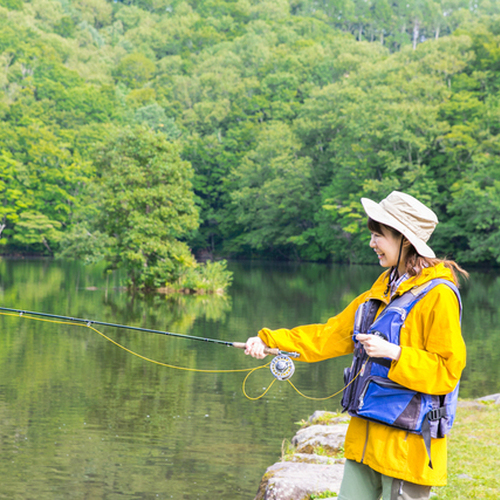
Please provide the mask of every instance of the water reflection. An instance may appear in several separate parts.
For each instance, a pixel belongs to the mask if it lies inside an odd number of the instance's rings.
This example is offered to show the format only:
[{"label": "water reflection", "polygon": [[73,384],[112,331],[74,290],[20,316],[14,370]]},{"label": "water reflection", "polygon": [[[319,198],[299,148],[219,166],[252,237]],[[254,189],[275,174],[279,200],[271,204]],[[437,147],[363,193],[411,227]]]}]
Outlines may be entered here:
[{"label": "water reflection", "polygon": [[[240,389],[244,374],[210,374],[172,370],[135,358],[85,328],[0,316],[0,448],[1,499],[115,498],[234,499],[252,498],[265,468],[277,459],[283,438],[290,438],[296,429],[295,423],[318,409],[338,409],[339,398],[319,403],[300,398],[286,382],[276,383],[266,397],[254,403],[244,398]],[[120,288],[120,276],[74,263],[37,260],[0,261],[0,301],[3,306],[147,327],[203,337],[243,341],[263,326],[274,327],[325,321],[371,285],[381,270],[377,267],[233,263],[234,281],[229,297],[132,298]],[[475,272],[464,288],[464,334],[468,347],[468,365],[463,379],[461,395],[467,398],[500,391],[500,368],[498,310],[496,298],[500,296],[499,274]],[[195,369],[235,369],[256,367],[259,363],[244,356],[239,350],[184,339],[102,328],[107,335],[142,355],[167,363]],[[309,396],[324,397],[341,388],[342,371],[349,359],[339,359],[308,365],[299,362],[292,382]],[[249,380],[247,390],[255,397],[272,379],[268,370],[260,370]]]}]

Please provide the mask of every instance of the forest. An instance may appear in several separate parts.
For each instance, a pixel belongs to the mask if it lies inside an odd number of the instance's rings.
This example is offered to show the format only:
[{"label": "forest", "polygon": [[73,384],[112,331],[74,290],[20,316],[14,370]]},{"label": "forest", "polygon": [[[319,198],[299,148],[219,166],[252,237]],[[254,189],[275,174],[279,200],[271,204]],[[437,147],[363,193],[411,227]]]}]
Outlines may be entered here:
[{"label": "forest", "polygon": [[[378,201],[395,189],[413,194],[437,212],[440,223],[430,242],[438,255],[452,257],[464,264],[498,265],[500,257],[500,2],[485,0],[175,0],[0,0],[0,255],[46,255],[108,262],[110,268],[125,267],[134,287],[163,287],[176,280],[195,288],[210,277],[227,285],[223,259],[236,258],[362,263],[373,261],[360,196]],[[202,268],[196,260],[214,259]]]}]

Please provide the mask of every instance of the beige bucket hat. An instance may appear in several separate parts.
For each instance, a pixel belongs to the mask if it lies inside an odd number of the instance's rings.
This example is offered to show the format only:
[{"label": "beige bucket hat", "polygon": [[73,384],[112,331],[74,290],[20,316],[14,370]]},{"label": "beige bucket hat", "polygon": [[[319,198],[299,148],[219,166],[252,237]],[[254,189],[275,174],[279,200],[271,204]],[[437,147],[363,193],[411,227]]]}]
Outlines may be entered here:
[{"label": "beige bucket hat", "polygon": [[415,248],[418,254],[424,257],[432,258],[436,257],[434,251],[426,244],[439,221],[434,212],[412,196],[398,191],[394,191],[379,203],[366,198],[361,198],[361,202],[365,211],[370,218],[380,223],[391,227],[395,229],[405,236]]}]

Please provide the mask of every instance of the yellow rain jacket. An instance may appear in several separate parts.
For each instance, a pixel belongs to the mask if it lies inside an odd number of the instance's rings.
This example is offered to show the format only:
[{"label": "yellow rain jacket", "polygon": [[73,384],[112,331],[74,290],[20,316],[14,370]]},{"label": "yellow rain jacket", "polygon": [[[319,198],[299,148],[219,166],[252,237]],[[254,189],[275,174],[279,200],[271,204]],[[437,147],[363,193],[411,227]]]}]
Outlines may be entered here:
[{"label": "yellow rain jacket", "polygon": [[[441,284],[432,289],[417,303],[408,316],[400,332],[400,345],[402,349],[400,359],[392,362],[388,378],[412,390],[435,395],[443,395],[451,392],[459,381],[466,359],[466,349],[461,333],[458,300],[451,288]],[[432,439],[431,448],[433,470],[429,466],[429,460],[423,438],[419,435],[352,416],[346,437],[345,446],[345,458],[368,465],[376,471],[391,477],[422,485],[439,486],[446,484],[447,472],[447,438]],[[259,333],[259,337],[270,347],[299,352],[301,361],[314,362],[352,353],[354,345],[352,338],[355,312],[360,304],[372,298],[383,301],[378,314],[384,309],[389,300],[385,293],[389,273],[384,272],[369,290],[358,297],[341,313],[329,319],[326,324],[315,324],[271,331],[265,327]],[[453,281],[452,272],[441,263],[433,267],[424,269],[420,276],[408,279],[401,284],[395,293],[399,295],[434,278],[441,278]]]}]

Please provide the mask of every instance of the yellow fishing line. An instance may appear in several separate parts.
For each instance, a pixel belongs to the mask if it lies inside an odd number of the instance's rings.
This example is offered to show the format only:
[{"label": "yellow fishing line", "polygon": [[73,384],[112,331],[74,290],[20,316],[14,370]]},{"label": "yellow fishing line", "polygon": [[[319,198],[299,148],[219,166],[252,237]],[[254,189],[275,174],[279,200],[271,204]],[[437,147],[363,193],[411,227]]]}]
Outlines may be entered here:
[{"label": "yellow fishing line", "polygon": [[[245,397],[251,401],[255,401],[260,399],[267,394],[276,381],[276,377],[273,380],[260,396],[254,397],[249,396],[246,391],[246,384],[249,377],[256,371],[270,366],[271,362],[254,368],[240,369],[221,370],[188,368],[164,363],[144,356],[126,347],[109,337],[92,326],[90,320],[87,324],[72,322],[41,318],[30,316],[29,314],[0,312],[0,315],[19,318],[19,317],[37,321],[63,325],[76,326],[88,328],[92,330],[111,343],[130,354],[150,363],[169,368],[185,371],[204,373],[235,373],[248,372],[243,381],[242,386],[242,391]],[[322,401],[332,398],[344,391],[357,377],[365,366],[363,366],[350,383],[335,393],[329,396],[321,398],[310,397],[304,394],[288,379],[289,384],[299,395],[309,400]]]},{"label": "yellow fishing line", "polygon": [[276,381],[278,379],[274,378],[268,387],[264,391],[260,396],[256,397],[251,397],[247,394],[246,389],[246,383],[249,376],[257,370],[266,367],[270,366],[270,362],[265,365],[262,365],[257,367],[253,369],[246,375],[244,380],[242,384],[242,391],[246,398],[250,400],[255,401],[261,399],[270,389]]},{"label": "yellow fishing line", "polygon": [[167,364],[144,356],[131,350],[112,339],[89,324],[77,323],[66,321],[44,319],[23,314],[6,313],[0,312],[4,316],[20,317],[37,321],[45,322],[64,325],[76,326],[88,328],[99,334],[102,337],[130,354],[135,356],[145,361],[165,367],[186,371],[206,373],[224,373],[247,372],[252,372],[255,368],[224,370],[211,370],[188,368]]},{"label": "yellow fishing line", "polygon": [[354,382],[355,379],[359,376],[362,371],[368,360],[367,359],[359,371],[350,382],[341,389],[335,393],[329,396],[320,398],[312,397],[310,397],[302,393],[289,379],[287,380],[289,383],[298,394],[307,399],[317,401],[321,401],[333,398],[341,393]]}]

